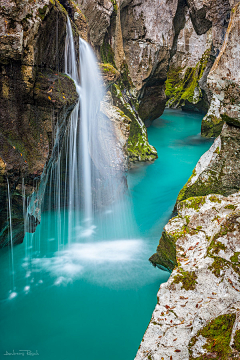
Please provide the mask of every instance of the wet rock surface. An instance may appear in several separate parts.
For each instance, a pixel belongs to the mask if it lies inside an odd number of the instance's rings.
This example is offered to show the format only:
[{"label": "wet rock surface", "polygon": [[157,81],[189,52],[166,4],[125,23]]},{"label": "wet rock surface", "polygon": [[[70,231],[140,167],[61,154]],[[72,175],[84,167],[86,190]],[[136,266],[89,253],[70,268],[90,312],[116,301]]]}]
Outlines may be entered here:
[{"label": "wet rock surface", "polygon": [[[12,208],[14,240],[17,244],[22,241],[24,233],[23,216],[23,205],[22,188],[23,181],[26,196],[30,196],[38,186],[41,175],[51,156],[56,136],[56,130],[59,126],[59,136],[62,137],[68,122],[68,117],[76,102],[78,97],[73,81],[63,74],[64,70],[64,47],[66,28],[67,13],[64,7],[57,1],[37,1],[33,5],[31,1],[17,2],[4,0],[1,4],[1,17],[4,24],[0,38],[1,43],[0,58],[0,81],[1,85],[0,102],[1,123],[0,130],[1,186],[1,192],[2,206],[0,218],[1,228],[1,241],[0,246],[5,246],[9,244],[8,228],[7,201],[8,196],[6,178],[7,176],[9,180]],[[33,219],[31,232],[35,228],[37,221]]]}]

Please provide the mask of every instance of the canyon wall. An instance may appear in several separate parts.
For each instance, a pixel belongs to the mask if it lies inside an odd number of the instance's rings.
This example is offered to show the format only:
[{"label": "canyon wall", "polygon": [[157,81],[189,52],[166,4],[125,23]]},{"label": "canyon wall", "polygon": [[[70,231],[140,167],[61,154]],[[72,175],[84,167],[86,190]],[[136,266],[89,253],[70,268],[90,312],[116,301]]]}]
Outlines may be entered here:
[{"label": "canyon wall", "polygon": [[[0,133],[0,197],[1,201],[0,222],[0,247],[9,244],[9,215],[8,198],[11,198],[12,227],[14,243],[22,242],[24,235],[23,202],[26,206],[27,198],[38,188],[41,177],[47,171],[48,163],[57,157],[54,147],[61,148],[61,142],[68,124],[68,118],[77,101],[78,97],[73,81],[64,74],[64,59],[67,13],[64,7],[57,1],[44,0],[33,3],[29,0],[20,2],[14,1],[1,0],[0,23],[1,21],[0,48],[0,82],[1,86],[0,99],[0,112],[1,116]],[[39,220],[35,217],[29,215],[27,231],[33,232]],[[79,32],[84,36],[87,24],[82,20],[82,27]],[[82,16],[81,11],[76,10],[80,18]],[[10,184],[8,192],[7,180]],[[76,24],[74,31],[78,32]],[[23,187],[25,193],[23,197]]]},{"label": "canyon wall", "polygon": [[[1,43],[0,58],[0,112],[1,116],[0,133],[0,246],[9,245],[9,219],[7,197],[11,193],[14,243],[22,242],[24,236],[23,203],[39,186],[52,162],[57,158],[64,134],[67,129],[69,116],[77,100],[75,85],[64,73],[64,49],[67,15],[71,19],[77,48],[79,35],[89,42],[95,50],[103,77],[106,94],[101,105],[102,116],[108,117],[114,124],[119,146],[124,149],[127,169],[128,162],[151,161],[157,158],[157,152],[148,142],[146,126],[161,115],[166,105],[206,113],[202,125],[202,135],[209,137],[217,137],[211,149],[201,157],[188,182],[180,192],[175,207],[178,215],[166,225],[156,253],[149,259],[153,265],[172,272],[168,282],[161,286],[158,295],[158,303],[135,359],[202,359],[215,358],[230,359],[239,358],[240,329],[239,320],[239,190],[240,186],[239,165],[240,138],[239,133],[239,2],[232,0],[86,0],[42,0],[34,1],[0,0]],[[34,231],[39,221],[39,216],[28,216],[29,231]],[[36,199],[38,212],[41,207],[41,199]],[[26,197],[22,193],[23,183]]]},{"label": "canyon wall", "polygon": [[[239,46],[239,3],[232,8],[229,22],[223,42],[217,30],[213,49],[218,55],[207,77],[208,90],[212,93],[211,107],[203,121],[202,128],[206,136],[219,135],[211,147],[200,159],[187,183],[180,192],[175,207],[178,216],[171,219],[165,227],[156,252],[149,260],[153,265],[171,273],[168,282],[161,285],[158,295],[158,302],[135,359],[192,359],[240,359],[239,282],[240,265],[239,256],[240,252],[239,213],[240,201],[239,197],[240,179],[239,148],[240,144],[239,131],[239,67],[237,54]],[[218,46],[222,41],[222,47],[218,50]]]}]

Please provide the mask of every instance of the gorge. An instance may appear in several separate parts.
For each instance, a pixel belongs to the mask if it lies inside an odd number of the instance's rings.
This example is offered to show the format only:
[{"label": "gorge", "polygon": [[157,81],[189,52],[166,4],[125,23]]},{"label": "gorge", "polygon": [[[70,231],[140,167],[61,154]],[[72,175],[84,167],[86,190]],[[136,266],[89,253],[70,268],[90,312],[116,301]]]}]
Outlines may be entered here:
[{"label": "gorge", "polygon": [[[2,286],[0,300],[2,337],[1,356],[29,351],[46,359],[88,358],[93,359],[161,359],[239,359],[239,342],[239,256],[240,252],[239,205],[239,2],[231,0],[212,1],[198,0],[135,0],[35,0],[1,0],[0,16],[1,26],[0,42],[1,88],[0,108],[1,120],[0,130],[1,190],[0,233]],[[156,307],[151,317],[160,283]]]}]

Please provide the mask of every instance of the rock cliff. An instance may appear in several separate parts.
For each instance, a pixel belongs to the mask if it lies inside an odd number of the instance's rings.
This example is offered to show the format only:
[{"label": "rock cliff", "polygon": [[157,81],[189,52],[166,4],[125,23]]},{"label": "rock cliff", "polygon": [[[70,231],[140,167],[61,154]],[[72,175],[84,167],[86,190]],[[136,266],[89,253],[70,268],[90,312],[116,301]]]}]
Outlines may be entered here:
[{"label": "rock cliff", "polygon": [[[215,50],[217,57],[206,79],[212,95],[211,105],[202,125],[202,131],[205,136],[218,136],[210,149],[200,159],[187,183],[180,192],[175,207],[178,215],[170,220],[165,227],[156,253],[149,259],[153,265],[172,273],[167,283],[161,285],[158,295],[158,302],[137,354],[136,359],[233,359],[240,359],[239,333],[240,326],[239,315],[239,250],[239,209],[240,205],[239,190],[240,180],[239,147],[238,70],[238,58],[236,54],[239,44],[238,32],[239,14],[239,4],[234,6],[234,2],[221,4],[217,8],[207,9],[207,2],[189,2],[189,11],[195,31],[203,32],[208,28],[207,23],[199,22],[194,18],[198,12],[207,19],[211,19],[210,14],[215,17],[219,10],[218,18],[227,13],[227,5],[233,6],[228,27],[221,22],[217,23],[212,42],[211,53]],[[225,34],[224,41],[220,35]]]},{"label": "rock cliff", "polygon": [[[57,1],[42,0],[33,3],[27,0],[22,2],[2,0],[0,17],[1,25],[0,41],[1,45],[0,56],[0,81],[1,85],[0,102],[1,123],[0,128],[0,147],[1,169],[0,194],[1,200],[0,223],[0,246],[8,245],[8,216],[7,199],[9,195],[7,189],[7,177],[9,181],[12,211],[14,243],[18,243],[23,240],[24,232],[23,204],[26,200],[23,196],[23,183],[25,195],[29,197],[38,186],[41,176],[51,157],[54,145],[63,135],[68,123],[68,117],[78,98],[73,81],[64,74],[64,47],[66,30],[67,10]],[[38,220],[31,216],[28,231],[34,231]],[[82,30],[86,26],[83,20]],[[58,127],[58,139],[55,137]]]},{"label": "rock cliff", "polygon": [[[8,195],[7,178],[11,197],[14,241],[20,243],[24,237],[23,209],[22,205],[26,200],[22,188],[28,197],[43,183],[44,177],[51,162],[56,160],[68,122],[69,115],[77,100],[75,85],[64,73],[64,48],[67,15],[71,19],[75,36],[76,48],[78,34],[91,43],[97,54],[106,90],[106,95],[101,105],[102,116],[109,118],[114,126],[117,140],[116,146],[124,150],[125,160],[124,167],[128,167],[127,158],[133,162],[154,160],[157,156],[156,150],[148,143],[146,126],[161,115],[166,105],[206,113],[202,125],[202,135],[217,138],[209,151],[201,157],[189,180],[179,194],[175,209],[179,213],[165,227],[156,253],[150,259],[152,264],[172,273],[167,283],[162,285],[158,294],[158,303],[135,359],[237,359],[240,355],[239,292],[240,216],[240,196],[239,155],[240,151],[239,82],[239,3],[234,0],[108,0],[40,0],[34,1],[0,0],[0,85],[0,112],[1,116],[0,133],[0,246],[8,245],[8,209],[6,199]],[[29,216],[29,231],[34,231],[39,220],[37,216]],[[37,199],[39,210],[42,199]]]},{"label": "rock cliff", "polygon": [[224,42],[219,54],[208,76],[208,84],[214,95],[209,112],[203,120],[202,127],[202,132],[204,136],[216,136],[220,134],[224,122],[239,127],[239,121],[240,117],[239,112],[239,89],[240,85],[239,72],[239,58],[238,54],[239,50],[239,20],[240,8],[238,3],[231,11],[231,18]]},{"label": "rock cliff", "polygon": [[158,295],[158,302],[135,359],[169,360],[206,359],[239,359],[240,353],[240,344],[239,340],[240,330],[239,312],[240,302],[240,287],[239,283],[240,263],[240,192],[227,197],[213,195],[191,198],[182,202],[178,206],[178,216],[170,220],[165,227],[165,236],[172,242],[172,253],[168,252],[164,258],[161,249],[159,256],[160,264],[171,269],[175,266],[167,283],[161,285]]}]

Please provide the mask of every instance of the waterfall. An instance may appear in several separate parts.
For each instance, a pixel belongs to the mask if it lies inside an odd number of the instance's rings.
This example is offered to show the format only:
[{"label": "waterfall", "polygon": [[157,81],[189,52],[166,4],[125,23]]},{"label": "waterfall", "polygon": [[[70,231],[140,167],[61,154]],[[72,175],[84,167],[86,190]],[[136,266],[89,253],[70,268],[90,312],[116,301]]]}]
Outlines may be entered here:
[{"label": "waterfall", "polygon": [[[54,140],[54,153],[44,174],[44,184],[40,183],[38,192],[42,197],[45,190],[43,206],[43,218],[41,226],[33,233],[25,236],[26,246],[24,266],[26,270],[26,291],[29,290],[29,284],[28,276],[44,266],[52,266],[59,277],[55,284],[61,283],[63,277],[67,282],[73,270],[81,268],[75,256],[87,241],[88,245],[87,249],[91,249],[98,242],[105,247],[107,241],[111,241],[131,238],[128,230],[133,223],[126,190],[125,161],[122,148],[116,136],[113,122],[100,111],[104,103],[104,88],[99,71],[96,58],[90,45],[80,38],[74,39],[70,20],[68,18],[67,25],[65,48],[65,73],[74,81],[79,99],[70,115],[64,137],[59,145],[59,124],[56,125]],[[26,203],[27,211],[23,208],[27,224],[30,219],[28,213],[30,208],[30,214],[37,213],[39,203],[36,196]],[[40,239],[41,232],[47,235]],[[23,197],[25,191],[23,181]],[[64,271],[68,273],[64,278]]]},{"label": "waterfall", "polygon": [[68,216],[69,242],[73,236],[72,230],[78,222],[79,212],[83,212],[83,221],[88,229],[86,233],[91,234],[91,230],[93,223],[94,214],[105,205],[113,202],[124,183],[123,176],[123,168],[122,164],[124,160],[122,150],[116,146],[116,138],[113,126],[110,120],[103,115],[100,110],[100,105],[104,96],[103,85],[97,64],[97,60],[91,46],[79,37],[79,55],[76,57],[76,50],[70,21],[68,18],[67,27],[67,32],[65,48],[65,73],[74,80],[79,97],[79,100],[72,113],[70,119],[70,130],[66,141],[65,150],[67,154],[66,159],[67,177],[64,184],[68,184],[67,189],[68,194],[66,196],[67,200]]}]

